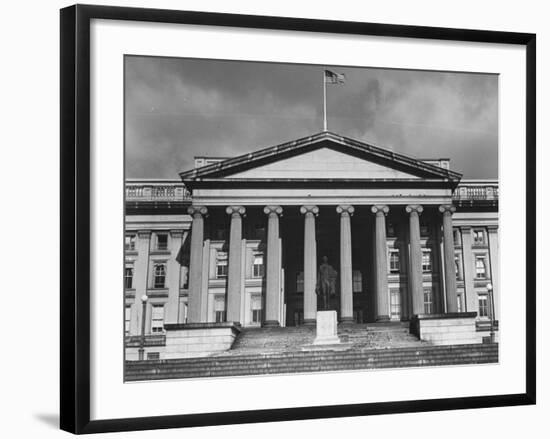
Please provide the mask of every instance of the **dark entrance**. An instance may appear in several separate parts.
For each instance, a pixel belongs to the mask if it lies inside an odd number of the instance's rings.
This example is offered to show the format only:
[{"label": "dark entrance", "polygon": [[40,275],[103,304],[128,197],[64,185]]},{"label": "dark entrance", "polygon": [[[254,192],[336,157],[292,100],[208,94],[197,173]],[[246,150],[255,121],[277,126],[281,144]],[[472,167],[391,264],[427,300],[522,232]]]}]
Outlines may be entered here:
[{"label": "dark entrance", "polygon": [[[303,275],[304,217],[299,211],[299,207],[285,207],[284,215],[281,219],[280,226],[282,241],[282,267],[284,271],[284,285],[286,309],[286,326],[295,326],[303,323],[303,309],[304,279]],[[352,218],[352,255],[354,319],[358,324],[375,320],[373,296],[374,287],[372,262],[373,258],[373,247],[372,238],[373,224],[367,209],[359,207]],[[334,293],[328,299],[328,309],[335,310],[340,314],[340,220],[335,206],[319,206],[320,211],[316,219],[317,267],[318,272],[324,256],[328,258],[328,263],[338,273],[334,283]],[[319,310],[323,309],[322,304],[322,298],[318,296],[317,301]]]}]

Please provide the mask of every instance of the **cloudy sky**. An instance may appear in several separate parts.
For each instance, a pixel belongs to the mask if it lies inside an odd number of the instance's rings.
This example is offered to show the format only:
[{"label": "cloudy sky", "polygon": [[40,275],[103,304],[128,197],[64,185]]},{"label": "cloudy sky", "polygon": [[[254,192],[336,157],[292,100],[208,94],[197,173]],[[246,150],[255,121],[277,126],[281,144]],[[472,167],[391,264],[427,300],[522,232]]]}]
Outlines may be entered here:
[{"label": "cloudy sky", "polygon": [[128,178],[178,178],[178,172],[193,168],[193,156],[231,157],[320,132],[323,124],[323,69],[327,68],[346,75],[346,85],[327,85],[328,129],[338,134],[364,141],[418,158],[451,158],[451,169],[464,173],[464,178],[497,178],[498,115],[498,77],[493,75],[282,64],[126,56],[126,173]]}]

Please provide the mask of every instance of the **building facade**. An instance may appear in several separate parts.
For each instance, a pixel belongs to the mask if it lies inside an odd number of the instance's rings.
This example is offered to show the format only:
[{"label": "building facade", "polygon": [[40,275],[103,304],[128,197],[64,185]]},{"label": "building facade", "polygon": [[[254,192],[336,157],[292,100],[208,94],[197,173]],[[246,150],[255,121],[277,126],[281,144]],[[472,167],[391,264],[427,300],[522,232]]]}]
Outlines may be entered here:
[{"label": "building facade", "polygon": [[[488,335],[498,317],[498,182],[494,180],[463,180],[461,174],[451,171],[448,159],[416,159],[329,132],[322,133],[229,159],[197,157],[194,169],[180,173],[180,180],[130,180],[126,181],[125,296],[126,359],[137,359],[140,346],[148,358],[164,358],[165,324],[234,322],[242,326],[290,326],[314,324],[318,309],[336,309],[340,323],[408,321],[417,315],[475,313],[477,331]],[[332,293],[325,304],[320,298],[318,272],[324,259],[337,273]]]}]

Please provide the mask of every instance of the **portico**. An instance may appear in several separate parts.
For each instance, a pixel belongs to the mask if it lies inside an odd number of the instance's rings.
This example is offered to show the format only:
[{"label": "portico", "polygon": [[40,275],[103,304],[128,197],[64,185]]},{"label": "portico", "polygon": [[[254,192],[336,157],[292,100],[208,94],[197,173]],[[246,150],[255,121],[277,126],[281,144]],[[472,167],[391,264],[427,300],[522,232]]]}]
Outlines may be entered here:
[{"label": "portico", "polygon": [[[338,311],[339,322],[408,320],[414,315],[436,313],[454,313],[458,311],[452,221],[452,195],[462,175],[444,168],[328,132],[312,136],[179,174],[192,195],[192,205],[188,211],[192,217],[189,276],[188,323],[207,323],[211,318],[205,310],[214,308],[208,302],[224,300],[225,321],[245,325],[250,321],[245,317],[255,303],[245,293],[252,264],[254,277],[262,279],[256,297],[261,305],[261,325],[282,326],[314,323],[318,308],[317,271],[324,255],[338,273],[334,297],[329,299],[329,306]],[[214,257],[224,280],[220,283],[223,297],[212,294],[204,280],[211,275],[212,263],[209,259]],[[264,268],[256,273],[255,260],[261,261]]]}]

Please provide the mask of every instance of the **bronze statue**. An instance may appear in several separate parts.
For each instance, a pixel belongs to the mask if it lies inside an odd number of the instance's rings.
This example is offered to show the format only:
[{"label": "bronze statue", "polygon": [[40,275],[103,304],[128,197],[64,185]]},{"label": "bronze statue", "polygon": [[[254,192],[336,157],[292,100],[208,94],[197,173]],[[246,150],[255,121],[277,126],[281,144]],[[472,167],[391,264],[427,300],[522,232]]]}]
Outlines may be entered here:
[{"label": "bronze statue", "polygon": [[327,255],[322,257],[323,262],[318,270],[317,283],[316,291],[317,295],[321,297],[322,301],[322,310],[328,310],[330,305],[330,297],[335,296],[336,290],[336,285],[337,271],[328,263],[328,259]]}]

